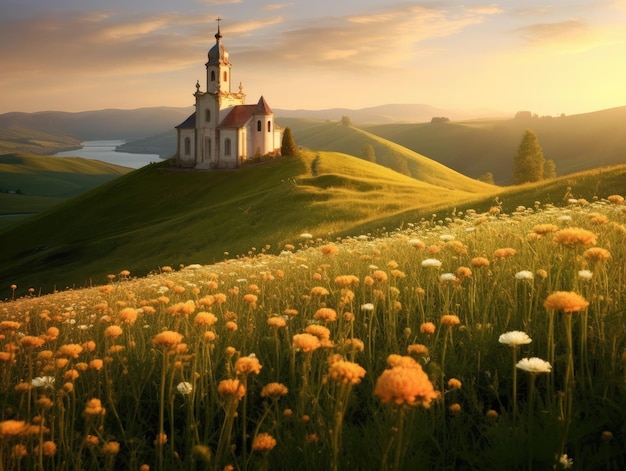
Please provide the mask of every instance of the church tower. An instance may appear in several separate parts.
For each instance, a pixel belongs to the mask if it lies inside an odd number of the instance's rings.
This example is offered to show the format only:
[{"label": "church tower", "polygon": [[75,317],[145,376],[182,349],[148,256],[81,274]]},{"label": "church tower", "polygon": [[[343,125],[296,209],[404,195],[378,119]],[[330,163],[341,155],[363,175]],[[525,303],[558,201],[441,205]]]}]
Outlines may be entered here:
[{"label": "church tower", "polygon": [[231,91],[231,65],[229,61],[229,54],[226,50],[221,41],[222,37],[219,23],[221,19],[218,18],[218,29],[215,35],[216,43],[208,52],[208,60],[206,64],[207,76],[207,93],[222,93],[229,94]]}]

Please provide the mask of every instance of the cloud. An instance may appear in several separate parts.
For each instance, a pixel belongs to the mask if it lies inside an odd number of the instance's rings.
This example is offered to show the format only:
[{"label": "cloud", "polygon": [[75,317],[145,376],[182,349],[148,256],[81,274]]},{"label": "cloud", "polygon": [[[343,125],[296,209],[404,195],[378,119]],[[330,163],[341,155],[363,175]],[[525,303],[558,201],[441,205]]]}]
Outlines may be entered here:
[{"label": "cloud", "polygon": [[598,27],[594,27],[582,20],[578,19],[565,20],[565,21],[550,23],[537,23],[522,27],[516,30],[525,40],[529,44],[536,47],[552,49],[561,52],[579,52],[588,50],[607,42],[606,31]]},{"label": "cloud", "polygon": [[279,10],[290,7],[294,5],[293,3],[285,3],[281,4],[276,3],[272,4],[268,4],[261,7],[261,10],[266,11],[272,11]]},{"label": "cloud", "polygon": [[465,11],[479,15],[493,15],[500,14],[505,11],[496,4],[491,4],[489,5],[485,5],[472,7],[464,6],[462,7]]}]

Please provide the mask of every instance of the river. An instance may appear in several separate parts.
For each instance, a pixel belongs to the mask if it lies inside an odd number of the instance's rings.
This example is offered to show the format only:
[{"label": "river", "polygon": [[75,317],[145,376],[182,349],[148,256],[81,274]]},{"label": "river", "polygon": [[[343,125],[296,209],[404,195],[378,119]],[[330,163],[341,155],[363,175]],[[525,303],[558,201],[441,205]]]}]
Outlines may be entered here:
[{"label": "river", "polygon": [[53,156],[66,157],[81,157],[86,159],[97,160],[117,165],[135,169],[148,165],[149,163],[162,161],[158,154],[137,154],[122,152],[115,152],[115,148],[125,142],[124,140],[98,140],[96,141],[86,141],[82,142],[83,148],[81,149],[57,153]]}]

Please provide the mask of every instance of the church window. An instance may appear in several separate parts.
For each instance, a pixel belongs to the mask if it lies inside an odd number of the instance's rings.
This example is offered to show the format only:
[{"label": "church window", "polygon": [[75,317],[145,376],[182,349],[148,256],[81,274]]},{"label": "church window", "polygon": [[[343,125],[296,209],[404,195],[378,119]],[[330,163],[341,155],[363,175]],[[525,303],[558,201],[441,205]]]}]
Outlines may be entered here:
[{"label": "church window", "polygon": [[262,124],[261,120],[258,120],[257,123],[257,131],[260,132],[262,131]]},{"label": "church window", "polygon": [[271,132],[271,121],[268,120],[267,124],[267,128],[268,132]]},{"label": "church window", "polygon": [[184,151],[185,155],[190,155],[191,151],[191,141],[189,137],[186,137],[184,140]]},{"label": "church window", "polygon": [[211,81],[214,82],[216,78],[215,73],[215,71],[211,71]]},{"label": "church window", "polygon": [[205,120],[206,122],[210,122],[210,111],[211,110],[207,109],[205,111]]},{"label": "church window", "polygon": [[226,156],[230,156],[231,154],[231,142],[230,138],[226,138],[224,144],[224,152]]},{"label": "church window", "polygon": [[223,76],[223,81],[227,81],[227,73],[228,72],[224,71]]}]

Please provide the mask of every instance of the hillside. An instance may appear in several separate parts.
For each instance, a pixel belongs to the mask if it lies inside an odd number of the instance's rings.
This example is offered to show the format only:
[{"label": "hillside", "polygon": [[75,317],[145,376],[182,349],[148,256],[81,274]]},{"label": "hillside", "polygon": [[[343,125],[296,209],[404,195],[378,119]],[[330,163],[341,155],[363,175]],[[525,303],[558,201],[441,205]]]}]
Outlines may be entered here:
[{"label": "hillside", "polygon": [[524,131],[530,128],[537,135],[546,159],[552,159],[556,162],[557,173],[561,175],[602,166],[626,163],[626,106],[613,109],[571,116],[497,120],[478,120],[446,123],[396,124],[369,126],[364,129],[429,157],[451,168],[471,177],[477,178],[486,172],[493,172],[497,184],[505,185],[512,183],[512,162]]},{"label": "hillside", "polygon": [[5,227],[21,219],[49,208],[67,199],[128,173],[131,169],[97,161],[73,157],[54,157],[23,154],[5,154],[0,156],[0,223],[0,227]]},{"label": "hillside", "polygon": [[18,152],[34,154],[51,154],[64,151],[77,149],[81,147],[81,141],[71,136],[59,134],[50,134],[45,132],[17,127],[5,128],[0,127],[0,155]]},{"label": "hillside", "polygon": [[376,229],[380,218],[403,214],[398,220],[417,217],[418,211],[432,212],[443,206],[488,196],[496,187],[484,186],[471,190],[444,188],[421,182],[371,163],[341,154],[322,152],[316,155],[311,153],[296,159],[283,159],[234,171],[190,172],[168,167],[167,162],[142,168],[71,200],[0,234],[0,244],[7,248],[0,256],[0,283],[41,286],[45,290],[68,285],[106,282],[106,274],[128,269],[137,274],[144,274],[161,266],[217,261],[225,257],[224,251],[233,256],[248,252],[252,246],[261,252],[268,243],[273,251],[279,251],[285,243],[298,243],[298,235],[304,231],[320,237],[350,234],[354,226],[365,224],[371,229]]}]

